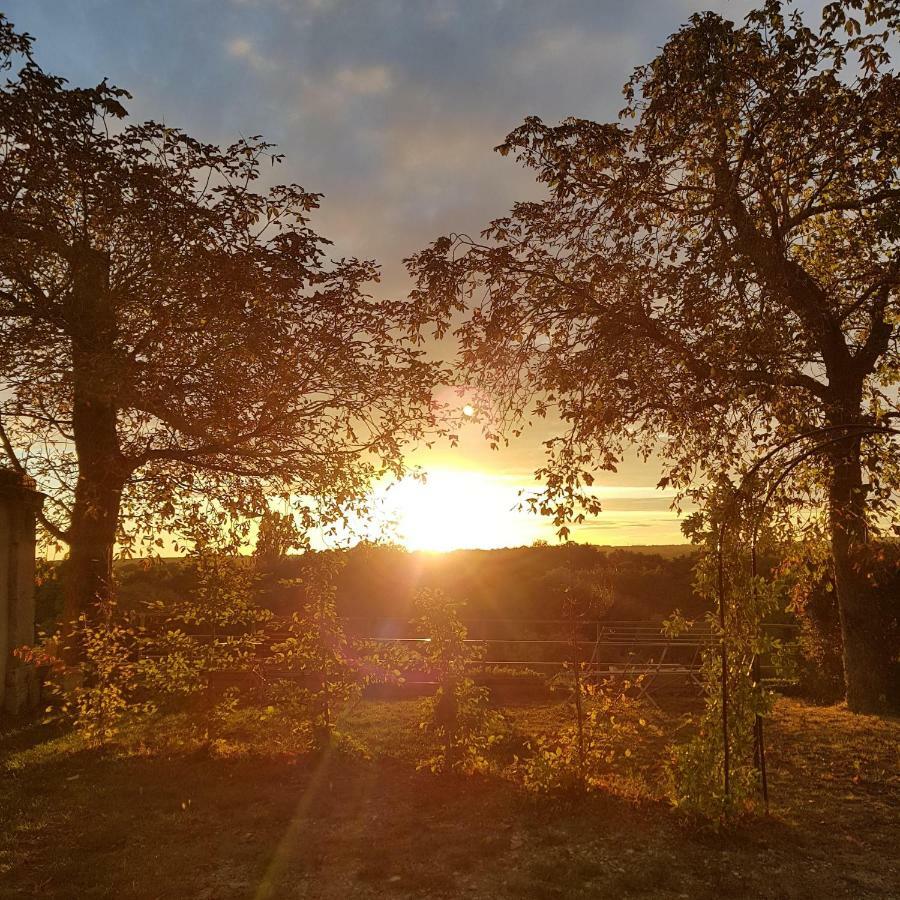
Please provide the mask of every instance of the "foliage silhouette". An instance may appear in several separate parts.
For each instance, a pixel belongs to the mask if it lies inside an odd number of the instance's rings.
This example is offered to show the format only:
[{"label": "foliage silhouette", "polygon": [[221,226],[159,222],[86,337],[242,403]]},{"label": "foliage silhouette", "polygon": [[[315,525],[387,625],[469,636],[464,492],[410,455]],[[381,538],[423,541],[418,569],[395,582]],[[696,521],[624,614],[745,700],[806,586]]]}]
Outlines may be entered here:
[{"label": "foliage silhouette", "polygon": [[661,455],[666,472],[661,484],[701,491],[721,473],[738,473],[786,442],[800,441],[806,454],[779,491],[778,504],[828,514],[807,519],[809,532],[828,532],[840,608],[847,697],[853,710],[879,710],[889,703],[891,658],[880,638],[883,626],[871,598],[864,559],[867,536],[894,521],[898,472],[896,444],[898,353],[900,204],[900,93],[891,55],[900,27],[896,4],[855,0],[828,4],[818,28],[808,26],[798,10],[770,0],[737,25],[713,13],[698,14],[670,38],[653,61],[636,69],[625,90],[626,104],[617,123],[569,119],[554,127],[530,117],[497,148],[531,170],[548,192],[542,201],[516,203],[509,215],[489,223],[480,240],[464,235],[443,236],[407,261],[424,324],[435,318],[441,335],[462,311],[460,381],[482,392],[478,408],[494,410],[485,432],[495,445],[536,417],[557,415],[565,431],[549,442],[547,462],[537,473],[546,488],[532,503],[565,533],[571,521],[601,505],[590,488],[595,468],[613,469],[627,443]]},{"label": "foliage silhouette", "polygon": [[44,72],[31,56],[31,41],[0,18],[0,67],[19,69],[0,89],[0,437],[9,464],[35,477],[49,498],[43,525],[69,552],[64,615],[70,625],[109,597],[113,550],[156,552],[165,546],[160,532],[208,540],[229,529],[241,536],[274,496],[294,503],[301,525],[334,520],[361,502],[373,477],[405,468],[401,446],[434,419],[430,392],[437,371],[408,336],[411,308],[407,303],[375,300],[364,289],[379,273],[372,261],[327,258],[327,243],[309,224],[321,197],[295,184],[260,185],[282,158],[261,137],[245,137],[225,148],[202,142],[178,129],[155,122],[130,122],[125,107],[130,95],[106,82],[85,90]]}]

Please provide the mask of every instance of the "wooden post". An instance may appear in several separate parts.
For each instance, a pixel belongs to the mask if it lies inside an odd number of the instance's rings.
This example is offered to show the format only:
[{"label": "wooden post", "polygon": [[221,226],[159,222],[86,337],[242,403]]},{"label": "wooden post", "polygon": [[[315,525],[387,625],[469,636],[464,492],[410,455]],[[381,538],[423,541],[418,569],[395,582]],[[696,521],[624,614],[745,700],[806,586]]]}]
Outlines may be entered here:
[{"label": "wooden post", "polygon": [[37,707],[40,701],[40,687],[35,667],[13,655],[15,648],[33,644],[35,639],[35,610],[34,587],[35,555],[35,516],[43,501],[43,495],[36,491],[33,480],[7,469],[0,469],[0,705],[4,712],[15,715]]}]

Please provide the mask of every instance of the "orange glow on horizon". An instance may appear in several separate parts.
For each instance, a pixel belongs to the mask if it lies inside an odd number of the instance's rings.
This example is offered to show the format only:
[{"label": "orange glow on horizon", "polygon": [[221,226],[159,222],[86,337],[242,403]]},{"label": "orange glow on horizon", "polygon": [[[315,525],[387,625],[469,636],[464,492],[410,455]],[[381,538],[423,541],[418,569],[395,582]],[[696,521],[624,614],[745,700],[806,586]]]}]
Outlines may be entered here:
[{"label": "orange glow on horizon", "polygon": [[[426,480],[406,479],[380,493],[381,518],[389,526],[374,529],[377,539],[393,539],[411,551],[445,552],[460,549],[491,549],[529,545],[539,538],[553,544],[559,540],[551,520],[520,508],[520,489],[530,493],[539,487],[533,482],[484,470],[448,467],[429,469]],[[684,543],[678,516],[668,506],[668,500],[653,487],[609,486],[595,487],[605,508],[597,519],[572,527],[571,538],[577,542],[618,546]]]},{"label": "orange glow on horizon", "polygon": [[402,544],[409,550],[445,551],[463,548],[495,548],[529,543],[542,533],[542,523],[534,517],[526,518],[514,508],[518,501],[517,490],[486,473],[466,470],[440,469],[428,472],[427,481],[405,480],[387,492],[386,503],[397,523],[398,536]]}]

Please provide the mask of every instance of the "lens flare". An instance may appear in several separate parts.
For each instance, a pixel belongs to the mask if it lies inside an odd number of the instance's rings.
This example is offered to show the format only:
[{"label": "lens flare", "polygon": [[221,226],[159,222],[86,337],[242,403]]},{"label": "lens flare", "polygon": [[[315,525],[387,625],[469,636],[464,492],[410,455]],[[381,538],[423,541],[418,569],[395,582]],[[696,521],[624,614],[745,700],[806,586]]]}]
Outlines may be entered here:
[{"label": "lens flare", "polygon": [[430,471],[425,482],[411,479],[402,482],[389,491],[387,505],[394,511],[399,539],[409,550],[446,551],[461,548],[484,548],[514,546],[530,542],[541,527],[537,520],[525,517],[513,510],[518,500],[516,488],[484,473],[464,470],[441,469]]}]

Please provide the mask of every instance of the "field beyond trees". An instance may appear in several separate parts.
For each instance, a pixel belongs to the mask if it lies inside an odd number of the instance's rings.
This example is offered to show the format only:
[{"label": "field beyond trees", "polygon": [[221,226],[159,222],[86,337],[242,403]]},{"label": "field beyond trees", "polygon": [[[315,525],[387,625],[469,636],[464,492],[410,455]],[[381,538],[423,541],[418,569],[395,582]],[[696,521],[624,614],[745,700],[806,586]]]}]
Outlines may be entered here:
[{"label": "field beyond trees", "polygon": [[[573,566],[580,570],[601,569],[609,574],[613,597],[607,616],[616,619],[661,620],[677,609],[688,615],[698,616],[709,610],[709,602],[695,592],[693,586],[697,549],[689,545],[607,548],[590,545],[517,547],[491,550],[459,550],[447,553],[410,552],[396,545],[362,544],[337,554],[343,563],[336,577],[336,602],[340,615],[370,619],[388,618],[406,620],[412,615],[414,593],[422,589],[435,589],[466,600],[467,619],[551,619],[563,616],[559,598],[554,599],[547,579],[556,570]],[[143,613],[150,603],[174,604],[197,590],[194,560],[171,558],[123,560],[116,565],[118,608]],[[267,562],[254,585],[254,601],[281,615],[289,615],[301,608],[305,600],[302,578],[306,561],[300,553]],[[51,627],[61,612],[65,564],[52,563],[38,587],[38,620]]]},{"label": "field beyond trees", "polygon": [[[609,789],[585,795],[532,795],[501,777],[438,776],[414,767],[422,739],[417,725],[423,700],[364,701],[347,711],[340,724],[348,743],[366,747],[366,753],[333,750],[319,757],[274,753],[259,730],[238,731],[214,748],[184,739],[186,721],[177,716],[156,723],[152,732],[134,731],[104,750],[87,750],[72,734],[52,733],[45,725],[25,725],[1,735],[0,897],[231,898],[520,898],[649,897],[882,898],[900,895],[900,723],[897,719],[851,715],[843,707],[816,707],[782,697],[777,703],[768,729],[771,813],[717,832],[680,817],[661,800],[660,748],[643,745],[629,777],[612,778]],[[524,704],[504,708],[518,732],[528,736],[551,726],[563,711],[553,704]],[[675,736],[679,716],[653,711],[654,723]]]}]

